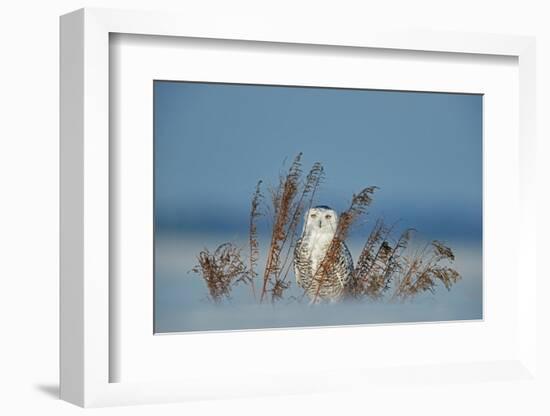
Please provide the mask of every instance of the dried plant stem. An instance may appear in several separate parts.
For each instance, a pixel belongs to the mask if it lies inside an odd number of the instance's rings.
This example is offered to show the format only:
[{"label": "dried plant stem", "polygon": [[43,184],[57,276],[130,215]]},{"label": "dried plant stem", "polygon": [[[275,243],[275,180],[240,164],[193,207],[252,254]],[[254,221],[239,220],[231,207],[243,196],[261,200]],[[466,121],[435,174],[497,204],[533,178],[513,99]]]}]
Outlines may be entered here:
[{"label": "dried plant stem", "polygon": [[347,236],[349,230],[358,217],[365,213],[372,200],[372,195],[378,189],[375,185],[362,190],[359,194],[354,194],[349,208],[343,213],[340,216],[335,234],[319,267],[315,272],[312,281],[316,282],[317,286],[315,294],[311,303],[316,303],[319,299],[319,295],[321,288],[335,264],[340,254],[341,246]]},{"label": "dried plant stem", "polygon": [[287,226],[294,201],[299,188],[299,182],[301,174],[301,161],[302,153],[299,153],[294,160],[290,167],[287,176],[280,179],[280,184],[273,194],[272,199],[274,210],[274,220],[271,239],[264,273],[262,290],[259,302],[263,302],[267,293],[270,277],[277,274],[280,269],[280,256],[282,248],[282,243],[285,239],[287,234]]},{"label": "dried plant stem", "polygon": [[[404,300],[418,294],[426,291],[434,293],[437,280],[441,282],[447,290],[461,278],[460,274],[450,267],[441,265],[440,262],[453,262],[455,258],[451,249],[440,241],[434,240],[430,244],[425,246],[421,252],[410,258],[405,259],[407,266],[404,276],[399,282],[395,290],[391,300]],[[427,256],[427,248],[431,248],[431,255]]]},{"label": "dried plant stem", "polygon": [[262,197],[261,188],[262,181],[260,180],[257,184],[251,203],[251,210],[249,218],[249,271],[251,288],[254,299],[257,300],[257,296],[255,286],[255,280],[257,276],[256,268],[259,257],[259,245],[257,235],[257,227],[256,220],[261,214],[259,208]]},{"label": "dried plant stem", "polygon": [[240,251],[237,247],[230,243],[221,244],[212,254],[207,248],[199,253],[198,260],[199,264],[192,269],[193,272],[201,274],[206,283],[210,297],[214,302],[219,303],[224,297],[229,299],[232,285],[246,278],[248,271],[242,259]]}]

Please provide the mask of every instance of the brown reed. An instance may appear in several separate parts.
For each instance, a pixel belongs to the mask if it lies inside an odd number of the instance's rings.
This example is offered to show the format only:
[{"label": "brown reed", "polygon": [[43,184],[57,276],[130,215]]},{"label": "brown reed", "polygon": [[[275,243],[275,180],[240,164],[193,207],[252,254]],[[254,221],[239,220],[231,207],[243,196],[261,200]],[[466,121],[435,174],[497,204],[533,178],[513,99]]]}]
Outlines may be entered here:
[{"label": "brown reed", "polygon": [[412,236],[413,229],[408,229],[403,232],[393,246],[389,241],[389,237],[392,231],[393,227],[386,227],[382,220],[378,220],[371,232],[357,262],[354,272],[354,276],[353,283],[350,288],[350,295],[357,298],[364,296],[374,299],[380,299],[390,287],[391,282],[395,275],[403,270],[401,262],[403,252],[406,248]]},{"label": "brown reed", "polygon": [[301,173],[301,163],[302,153],[299,153],[295,158],[290,167],[286,176],[281,176],[279,180],[279,184],[277,188],[271,190],[272,197],[273,217],[274,215],[271,240],[268,250],[266,263],[264,271],[262,289],[260,297],[260,303],[264,300],[269,288],[268,285],[271,279],[277,277],[281,270],[280,263],[280,257],[283,247],[283,243],[286,239],[291,214],[299,188]]},{"label": "brown reed", "polygon": [[255,286],[255,279],[258,275],[256,271],[257,264],[260,256],[259,245],[257,231],[257,220],[262,214],[260,211],[260,206],[263,196],[261,192],[261,187],[262,181],[260,180],[257,185],[251,201],[251,207],[249,219],[249,266],[248,275],[253,296],[256,301],[257,297]]},{"label": "brown reed", "polygon": [[282,299],[284,291],[290,287],[287,277],[292,264],[293,248],[298,235],[298,225],[305,209],[309,209],[313,202],[315,194],[324,176],[324,169],[320,163],[314,163],[305,178],[302,180],[302,166],[301,161],[302,153],[299,153],[292,163],[286,175],[280,177],[278,186],[271,190],[271,207],[273,225],[270,246],[269,244],[266,263],[263,276],[263,282],[260,303],[266,299],[268,292],[271,292],[271,301]]},{"label": "brown reed", "polygon": [[330,272],[338,260],[340,255],[341,245],[345,240],[350,229],[359,216],[365,213],[368,207],[373,200],[372,195],[378,189],[375,185],[362,190],[359,194],[354,194],[349,208],[340,215],[335,234],[319,267],[315,273],[312,280],[316,282],[317,289],[311,303],[316,303],[319,298],[319,293],[323,284],[328,277]]},{"label": "brown reed", "polygon": [[435,293],[435,288],[438,281],[442,283],[447,290],[451,289],[452,285],[456,283],[461,277],[457,271],[448,266],[443,266],[439,264],[442,262],[450,262],[454,261],[455,257],[452,249],[439,241],[434,240],[418,253],[412,256],[403,257],[404,262],[403,272],[398,281],[392,299],[395,300],[404,300],[426,291],[431,293]]},{"label": "brown reed", "polygon": [[191,270],[201,275],[207,286],[210,297],[214,302],[219,303],[224,298],[230,298],[232,286],[241,281],[245,281],[249,275],[246,265],[242,259],[241,250],[231,243],[224,243],[217,248],[213,253],[206,249],[202,250],[198,256],[198,264]]}]

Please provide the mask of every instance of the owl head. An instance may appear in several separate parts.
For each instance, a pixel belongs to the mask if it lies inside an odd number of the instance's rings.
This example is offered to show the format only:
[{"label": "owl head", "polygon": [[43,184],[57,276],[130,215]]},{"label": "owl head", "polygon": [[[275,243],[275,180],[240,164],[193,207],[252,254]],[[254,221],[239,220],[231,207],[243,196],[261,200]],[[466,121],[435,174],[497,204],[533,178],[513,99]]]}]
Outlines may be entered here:
[{"label": "owl head", "polygon": [[336,211],[325,205],[320,205],[309,209],[305,215],[303,233],[328,234],[335,234],[338,222],[338,215]]}]

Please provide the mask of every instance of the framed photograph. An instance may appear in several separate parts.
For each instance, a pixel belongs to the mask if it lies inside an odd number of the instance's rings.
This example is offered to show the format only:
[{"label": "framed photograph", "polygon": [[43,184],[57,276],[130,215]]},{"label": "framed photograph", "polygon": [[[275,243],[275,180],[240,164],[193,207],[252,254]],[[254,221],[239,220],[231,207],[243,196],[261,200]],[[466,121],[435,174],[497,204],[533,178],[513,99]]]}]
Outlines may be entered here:
[{"label": "framed photograph", "polygon": [[534,73],[534,40],[527,37],[440,33],[333,32],[319,29],[279,28],[250,21],[200,24],[187,15],[86,9],[61,17],[61,398],[82,406],[96,406],[321,391],[377,384],[391,369],[392,379],[407,382],[411,366],[416,367],[414,382],[427,378],[482,380],[521,379],[534,374],[536,272],[529,247],[535,236],[533,211]]}]

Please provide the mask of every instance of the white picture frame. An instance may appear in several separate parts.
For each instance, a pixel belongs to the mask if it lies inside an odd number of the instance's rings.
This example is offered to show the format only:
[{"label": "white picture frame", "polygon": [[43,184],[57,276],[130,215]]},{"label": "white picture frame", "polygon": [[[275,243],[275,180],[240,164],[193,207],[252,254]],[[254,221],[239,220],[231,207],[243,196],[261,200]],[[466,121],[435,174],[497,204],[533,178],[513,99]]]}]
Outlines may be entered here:
[{"label": "white picture frame", "polygon": [[336,47],[375,48],[459,54],[505,55],[518,58],[519,71],[519,190],[516,201],[519,205],[517,256],[523,284],[517,288],[518,346],[505,360],[465,363],[444,363],[418,370],[417,377],[432,377],[435,372],[451,379],[461,378],[475,382],[479,380],[475,372],[488,371],[512,379],[533,376],[536,371],[536,306],[535,302],[536,280],[534,250],[528,250],[527,245],[536,240],[534,185],[535,101],[535,42],[533,38],[516,36],[456,33],[388,32],[362,29],[336,32],[321,28],[305,31],[300,27],[279,27],[244,18],[240,22],[213,21],[207,26],[187,15],[96,9],[83,9],[61,17],[61,340],[61,398],[81,406],[98,406],[176,401],[213,397],[230,397],[287,392],[312,392],[345,388],[344,378],[366,384],[388,379],[387,374],[406,378],[406,374],[383,368],[375,370],[370,366],[368,375],[347,369],[328,369],[338,376],[321,380],[314,371],[272,373],[260,380],[236,379],[232,374],[222,374],[215,384],[195,373],[179,381],[112,382],[111,365],[118,359],[109,342],[117,328],[112,326],[110,312],[116,308],[110,295],[115,290],[109,278],[113,262],[109,259],[110,217],[110,174],[111,164],[109,142],[109,37],[112,33],[318,45],[330,45]]}]

